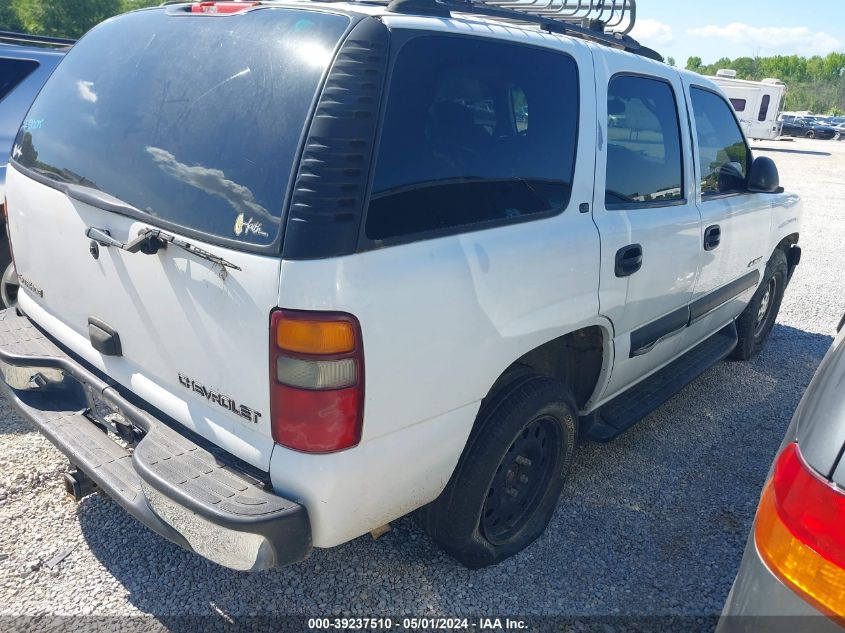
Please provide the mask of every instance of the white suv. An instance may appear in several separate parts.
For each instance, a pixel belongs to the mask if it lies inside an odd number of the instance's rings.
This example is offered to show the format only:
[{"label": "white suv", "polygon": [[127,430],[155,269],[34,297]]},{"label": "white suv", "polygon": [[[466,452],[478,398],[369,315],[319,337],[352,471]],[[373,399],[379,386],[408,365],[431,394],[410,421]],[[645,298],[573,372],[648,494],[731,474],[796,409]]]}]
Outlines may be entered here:
[{"label": "white suv", "polygon": [[16,141],[7,179],[9,226],[19,278],[21,316],[7,311],[0,322],[0,350],[9,397],[73,462],[67,488],[78,498],[99,488],[157,533],[220,564],[249,571],[299,561],[314,547],[336,546],[414,511],[425,530],[461,563],[477,568],[513,555],[542,534],[553,512],[579,437],[605,441],[622,432],[719,359],[751,357],[760,350],[773,325],[791,271],[798,262],[799,200],[781,190],[772,160],[753,158],[729,104],[710,80],[666,66],[628,37],[480,3],[398,0],[392,3],[272,2],[178,4],[123,15],[98,26],[74,47],[40,93]]}]

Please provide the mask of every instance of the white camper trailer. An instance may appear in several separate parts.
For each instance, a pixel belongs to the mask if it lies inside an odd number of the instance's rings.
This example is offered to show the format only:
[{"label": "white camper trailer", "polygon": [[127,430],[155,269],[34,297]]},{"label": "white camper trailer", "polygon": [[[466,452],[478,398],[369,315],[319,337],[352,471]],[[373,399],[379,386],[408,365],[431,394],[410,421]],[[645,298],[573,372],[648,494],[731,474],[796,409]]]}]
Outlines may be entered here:
[{"label": "white camper trailer", "polygon": [[747,139],[775,139],[781,134],[781,125],[777,120],[786,89],[785,84],[778,79],[765,79],[760,82],[736,79],[736,70],[723,70],[718,71],[715,77],[710,77],[723,91],[733,105]]}]

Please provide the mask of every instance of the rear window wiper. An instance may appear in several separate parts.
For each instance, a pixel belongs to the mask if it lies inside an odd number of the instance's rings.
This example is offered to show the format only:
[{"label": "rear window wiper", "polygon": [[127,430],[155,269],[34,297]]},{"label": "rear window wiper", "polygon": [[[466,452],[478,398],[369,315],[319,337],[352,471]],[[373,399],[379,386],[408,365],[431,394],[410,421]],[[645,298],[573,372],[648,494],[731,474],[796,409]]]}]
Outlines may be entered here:
[{"label": "rear window wiper", "polygon": [[191,243],[176,236],[157,229],[149,228],[143,229],[136,238],[129,242],[125,243],[113,238],[107,230],[89,226],[86,230],[86,236],[101,245],[108,247],[114,247],[132,253],[141,252],[145,254],[155,254],[169,243],[182,249],[198,257],[220,266],[223,273],[227,267],[241,272],[240,267],[221,257],[207,251]]},{"label": "rear window wiper", "polygon": [[[158,229],[150,228],[143,229],[136,238],[126,244],[112,237],[107,230],[89,226],[86,230],[86,236],[100,244],[107,247],[114,247],[132,253],[141,252],[145,254],[155,254],[169,243],[221,267],[221,276],[225,276],[226,268],[241,271],[240,267],[183,239]],[[71,184],[67,184],[65,188],[65,194],[72,198],[99,208],[112,211],[121,212],[131,211],[135,214],[139,213],[138,209],[119,199],[94,187]]]}]

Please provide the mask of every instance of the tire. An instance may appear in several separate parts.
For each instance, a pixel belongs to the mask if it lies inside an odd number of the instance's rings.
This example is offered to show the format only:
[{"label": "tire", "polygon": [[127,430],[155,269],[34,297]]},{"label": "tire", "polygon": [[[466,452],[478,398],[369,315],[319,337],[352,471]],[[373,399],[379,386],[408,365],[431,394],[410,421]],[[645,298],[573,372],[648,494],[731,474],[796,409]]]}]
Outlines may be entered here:
[{"label": "tire", "polygon": [[571,393],[561,382],[532,373],[522,373],[510,384],[484,403],[460,460],[444,491],[436,500],[416,512],[417,522],[445,551],[469,568],[476,569],[500,562],[527,547],[543,533],[551,519],[572,461],[577,435],[577,406]]},{"label": "tire", "polygon": [[16,308],[19,288],[19,284],[15,267],[13,262],[8,264],[0,280],[0,300],[5,308]]},{"label": "tire", "polygon": [[762,349],[774,325],[783,297],[788,278],[788,268],[786,256],[782,250],[776,248],[766,267],[763,280],[746,308],[737,320],[738,343],[730,357],[737,360],[749,360],[755,357]]},{"label": "tire", "polygon": [[805,135],[806,138],[810,139],[814,139],[815,137],[815,132],[811,130],[812,131],[808,131]]}]

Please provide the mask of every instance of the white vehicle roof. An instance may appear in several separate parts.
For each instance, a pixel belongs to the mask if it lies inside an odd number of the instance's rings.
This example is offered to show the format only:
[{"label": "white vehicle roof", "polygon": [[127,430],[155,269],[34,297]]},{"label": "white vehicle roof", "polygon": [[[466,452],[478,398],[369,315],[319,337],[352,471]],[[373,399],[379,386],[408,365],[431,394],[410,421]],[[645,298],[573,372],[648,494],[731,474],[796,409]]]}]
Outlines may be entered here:
[{"label": "white vehicle roof", "polygon": [[[629,50],[639,49],[638,56],[656,63],[657,53],[641,45],[627,34],[633,27],[636,17],[636,0],[622,0],[612,3],[612,9],[587,3],[586,10],[579,1],[575,9],[558,0],[557,13],[550,13],[546,10],[551,4],[536,9],[531,1],[488,4],[480,0],[473,0],[463,8],[458,1],[442,0],[442,4],[431,0],[403,0],[410,4],[401,12],[386,0],[366,0],[358,2],[317,2],[310,0],[285,0],[278,3],[282,6],[306,6],[311,9],[321,7],[325,9],[380,17],[388,24],[399,27],[441,31],[453,31],[518,40],[532,40],[540,44],[563,40],[573,42],[597,44],[601,50],[625,53]],[[604,32],[591,30],[581,23],[596,16],[608,23]],[[566,29],[569,33],[551,32],[538,21],[542,19],[555,28]],[[441,11],[442,15],[432,15],[432,8]],[[501,17],[488,14],[496,11],[502,12]]]}]

